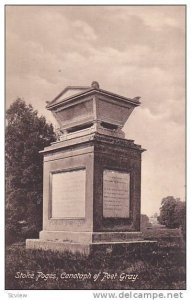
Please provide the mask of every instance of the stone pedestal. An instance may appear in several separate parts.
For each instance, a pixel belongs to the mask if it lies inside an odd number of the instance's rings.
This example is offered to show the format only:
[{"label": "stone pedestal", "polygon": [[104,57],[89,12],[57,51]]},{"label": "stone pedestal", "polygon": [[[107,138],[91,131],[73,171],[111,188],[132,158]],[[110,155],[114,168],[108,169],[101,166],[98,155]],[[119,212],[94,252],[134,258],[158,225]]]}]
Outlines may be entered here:
[{"label": "stone pedestal", "polygon": [[134,108],[140,104],[139,100],[121,97],[100,89],[96,84],[89,89],[83,88],[80,94],[59,100],[68,89],[63,92],[50,103],[47,108],[53,112],[60,125],[61,136],[59,141],[46,148],[42,151],[44,158],[43,209],[43,229],[40,233],[39,240],[26,240],[27,248],[78,252],[89,254],[95,249],[100,246],[110,250],[120,245],[125,247],[131,244],[148,243],[141,238],[140,227],[141,172],[141,155],[144,150],[132,140],[123,139],[124,135],[121,129]]},{"label": "stone pedestal", "polygon": [[40,233],[40,240],[26,240],[27,248],[36,248],[57,250],[62,251],[69,250],[73,252],[81,252],[88,255],[97,245],[105,245],[106,248],[118,244],[128,245],[130,243],[138,243],[143,242],[140,231],[140,199],[141,177],[141,154],[144,150],[138,145],[134,144],[132,140],[127,140],[103,135],[96,133],[92,133],[76,138],[52,144],[43,151],[44,157],[43,224],[43,229]]}]

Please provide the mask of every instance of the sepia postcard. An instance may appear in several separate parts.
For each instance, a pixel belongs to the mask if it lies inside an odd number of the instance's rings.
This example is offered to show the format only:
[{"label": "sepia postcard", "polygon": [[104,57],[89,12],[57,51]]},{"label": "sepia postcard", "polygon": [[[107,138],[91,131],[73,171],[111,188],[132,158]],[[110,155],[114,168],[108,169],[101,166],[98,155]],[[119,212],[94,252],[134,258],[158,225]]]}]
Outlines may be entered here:
[{"label": "sepia postcard", "polygon": [[5,210],[5,289],[9,298],[26,298],[29,292],[39,290],[62,290],[67,300],[74,291],[91,291],[89,298],[143,298],[150,291],[150,299],[167,298],[182,298],[187,287],[186,274],[186,9],[186,4],[162,5],[68,5],[8,5],[4,6],[5,22]]}]

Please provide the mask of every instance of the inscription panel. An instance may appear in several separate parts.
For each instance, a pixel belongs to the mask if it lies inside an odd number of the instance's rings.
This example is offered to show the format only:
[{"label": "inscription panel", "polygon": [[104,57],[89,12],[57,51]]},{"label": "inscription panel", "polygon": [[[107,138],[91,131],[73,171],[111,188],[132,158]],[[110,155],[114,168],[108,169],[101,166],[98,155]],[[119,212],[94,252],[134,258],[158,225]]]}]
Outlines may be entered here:
[{"label": "inscription panel", "polygon": [[129,216],[130,191],[130,174],[128,173],[110,170],[104,170],[103,175],[103,217],[108,218],[128,218]]},{"label": "inscription panel", "polygon": [[85,218],[85,197],[86,177],[86,173],[85,169],[83,170],[68,171],[52,174],[52,218]]}]

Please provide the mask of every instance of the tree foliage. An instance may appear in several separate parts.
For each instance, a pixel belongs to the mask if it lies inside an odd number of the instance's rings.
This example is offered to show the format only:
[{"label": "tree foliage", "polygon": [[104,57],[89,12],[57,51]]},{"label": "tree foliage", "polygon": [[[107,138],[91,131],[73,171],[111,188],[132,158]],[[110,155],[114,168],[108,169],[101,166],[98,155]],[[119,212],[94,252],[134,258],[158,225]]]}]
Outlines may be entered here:
[{"label": "tree foliage", "polygon": [[162,199],[160,211],[160,216],[158,217],[158,221],[162,224],[169,228],[175,228],[182,227],[185,232],[185,226],[186,220],[185,222],[186,216],[186,209],[185,202],[180,201],[180,199],[178,198],[174,198],[173,196],[169,196]]},{"label": "tree foliage", "polygon": [[55,140],[55,136],[52,124],[48,124],[43,116],[38,117],[38,113],[31,105],[27,105],[23,100],[17,99],[9,108],[6,113],[7,126],[6,127],[5,147],[6,171],[6,224],[7,228],[18,233],[20,224],[24,223],[28,224],[28,228],[33,231],[40,231],[42,220],[42,198],[43,176],[43,156],[38,152]]}]

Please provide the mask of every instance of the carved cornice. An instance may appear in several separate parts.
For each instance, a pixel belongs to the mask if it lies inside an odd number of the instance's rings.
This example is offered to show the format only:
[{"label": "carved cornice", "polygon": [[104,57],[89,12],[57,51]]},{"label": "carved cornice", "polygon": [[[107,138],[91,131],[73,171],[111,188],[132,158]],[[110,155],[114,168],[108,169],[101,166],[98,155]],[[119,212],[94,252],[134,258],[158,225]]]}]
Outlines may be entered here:
[{"label": "carved cornice", "polygon": [[109,144],[113,146],[113,145],[121,147],[130,148],[138,150],[142,152],[146,151],[146,149],[144,149],[139,145],[134,143],[134,140],[123,139],[109,136],[105,135],[102,135],[98,133],[94,133],[96,134],[92,135],[90,140],[95,141],[99,143],[105,143]]},{"label": "carved cornice", "polygon": [[50,144],[52,145],[48,147],[47,147],[42,151],[40,151],[40,153],[44,153],[48,152],[65,150],[67,149],[80,147],[84,147],[84,145],[92,144],[90,145],[92,146],[100,145],[104,145],[104,144],[112,147],[115,146],[119,149],[128,149],[137,150],[138,152],[142,152],[146,150],[139,145],[135,144],[133,140],[129,140],[105,135],[97,133],[93,133],[82,137],[77,137],[73,139],[69,140],[62,141]]}]

